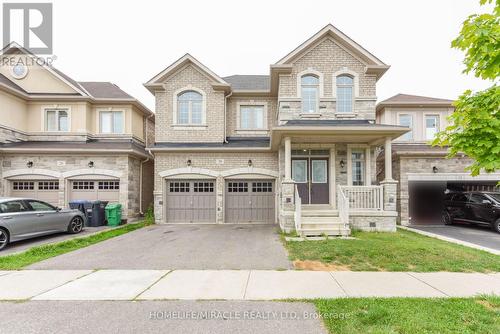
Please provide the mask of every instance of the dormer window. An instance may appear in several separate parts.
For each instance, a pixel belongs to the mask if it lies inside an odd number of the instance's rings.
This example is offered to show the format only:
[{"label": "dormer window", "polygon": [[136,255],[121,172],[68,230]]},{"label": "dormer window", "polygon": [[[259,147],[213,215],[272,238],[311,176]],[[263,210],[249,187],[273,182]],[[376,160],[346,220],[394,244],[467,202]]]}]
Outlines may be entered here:
[{"label": "dormer window", "polygon": [[204,123],[203,116],[203,96],[198,92],[191,90],[180,93],[177,97],[177,124],[182,125],[201,125]]},{"label": "dormer window", "polygon": [[319,78],[315,75],[308,74],[301,77],[301,86],[302,108],[303,113],[312,113],[318,111],[319,101]]},{"label": "dormer window", "polygon": [[68,111],[64,109],[47,109],[45,112],[45,130],[51,132],[65,132],[69,130]]},{"label": "dormer window", "polygon": [[337,97],[336,106],[336,111],[340,113],[352,113],[353,111],[354,86],[354,81],[352,77],[347,75],[341,75],[336,77],[336,88],[337,92],[336,93]]}]

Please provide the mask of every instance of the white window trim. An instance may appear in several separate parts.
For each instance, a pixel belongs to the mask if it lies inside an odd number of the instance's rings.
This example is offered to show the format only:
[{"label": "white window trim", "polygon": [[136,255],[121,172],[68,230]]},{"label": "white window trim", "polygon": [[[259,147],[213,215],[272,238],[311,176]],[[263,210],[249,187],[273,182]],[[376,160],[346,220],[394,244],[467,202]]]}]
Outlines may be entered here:
[{"label": "white window trim", "polygon": [[[344,68],[332,74],[332,95],[335,99],[337,96],[337,87],[336,80],[338,76],[345,75],[351,76],[353,79],[354,86],[354,90],[353,103],[354,103],[356,99],[360,97],[359,92],[359,75],[358,73],[348,69],[348,68],[344,67]],[[354,107],[353,110],[354,112]]]},{"label": "white window trim", "polygon": [[402,136],[396,139],[396,141],[401,142],[411,142],[415,141],[416,130],[415,126],[416,114],[415,112],[410,112],[400,111],[402,112],[397,112],[396,119],[396,124],[400,126],[400,116],[403,115],[407,115],[411,116],[411,122],[410,127],[412,136],[409,140],[401,138]]},{"label": "white window trim", "polygon": [[[45,105],[41,107],[41,132],[60,133],[67,133],[72,131],[71,122],[71,106],[65,105]],[[47,111],[50,110],[54,110],[54,109],[66,111],[68,116],[68,130],[66,131],[61,131],[57,130],[53,131],[48,131],[46,127],[47,121]]]},{"label": "white window trim", "polygon": [[[237,103],[236,118],[237,122],[236,127],[236,131],[241,132],[260,132],[258,131],[267,132],[268,130],[268,105],[267,101],[260,101],[250,100],[248,101],[241,101]],[[241,108],[247,106],[263,106],[263,128],[257,128],[249,129],[241,127]]]},{"label": "white window trim", "polygon": [[365,186],[369,186],[372,185],[371,176],[371,149],[369,145],[363,144],[347,144],[347,177],[348,185],[351,186],[353,185],[352,172],[352,149],[365,149]]},{"label": "white window trim", "polygon": [[[121,109],[107,108],[101,108],[96,110],[97,122],[98,133],[102,135],[119,135],[124,134],[126,133],[125,124],[126,126],[126,121],[125,119],[126,115],[125,110]],[[122,114],[122,120],[123,122],[122,127],[123,131],[119,133],[112,132],[108,133],[102,133],[101,114],[103,112],[121,112]]]},{"label": "white window trim", "polygon": [[441,114],[432,112],[428,112],[430,113],[423,113],[423,117],[422,136],[423,140],[427,142],[428,141],[432,140],[435,138],[428,139],[426,135],[426,131],[427,127],[426,124],[426,120],[427,116],[437,116],[437,122],[438,120],[437,128],[437,132],[440,132],[441,130],[441,126],[442,122],[441,118]]},{"label": "white window trim", "polygon": [[[302,85],[301,81],[302,77],[309,74],[312,75],[317,76],[319,80],[319,88],[318,105],[320,99],[324,98],[324,77],[322,73],[311,68],[302,71],[298,73],[297,74],[297,98],[301,99],[302,98],[301,91]],[[319,112],[319,104],[318,107],[318,111],[316,112]]]},{"label": "white window trim", "polygon": [[[174,91],[172,98],[172,104],[173,104],[172,108],[173,112],[172,125],[173,126],[180,130],[187,129],[195,129],[193,128],[205,129],[207,128],[206,121],[206,95],[204,91],[195,87],[189,85]],[[194,91],[202,95],[202,124],[178,124],[177,121],[178,120],[177,115],[178,102],[177,98],[183,91]]]}]

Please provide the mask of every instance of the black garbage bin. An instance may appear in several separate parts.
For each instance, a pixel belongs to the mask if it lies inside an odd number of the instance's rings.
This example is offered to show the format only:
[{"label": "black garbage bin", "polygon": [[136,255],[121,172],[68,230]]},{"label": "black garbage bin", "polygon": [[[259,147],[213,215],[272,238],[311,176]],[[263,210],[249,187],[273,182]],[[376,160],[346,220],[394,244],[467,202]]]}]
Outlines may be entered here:
[{"label": "black garbage bin", "polygon": [[91,226],[93,225],[89,225],[92,215],[92,202],[87,200],[74,200],[69,202],[69,205],[71,209],[77,209],[83,213],[85,213],[84,214],[86,218],[86,226]]},{"label": "black garbage bin", "polygon": [[90,224],[89,226],[101,226],[105,225],[105,208],[108,203],[108,201],[101,201],[97,200],[91,202],[92,204],[90,222],[89,220]]}]

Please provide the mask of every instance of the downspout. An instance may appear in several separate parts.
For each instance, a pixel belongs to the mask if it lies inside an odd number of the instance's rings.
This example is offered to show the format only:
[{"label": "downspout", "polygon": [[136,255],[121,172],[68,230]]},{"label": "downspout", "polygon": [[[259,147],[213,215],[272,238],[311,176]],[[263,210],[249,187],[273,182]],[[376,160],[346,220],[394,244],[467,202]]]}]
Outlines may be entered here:
[{"label": "downspout", "polygon": [[[150,156],[141,162],[140,167],[140,178],[139,183],[140,181],[139,194],[139,211],[140,215],[144,215],[143,208],[142,197],[143,199],[142,193],[143,195],[143,165],[149,161],[153,155],[151,151],[151,150],[146,148],[146,150],[149,154]],[[146,116],[145,129],[145,143],[147,147],[148,139],[147,122],[150,118],[154,116],[153,114],[147,117]]]},{"label": "downspout", "polygon": [[232,96],[232,91],[227,95],[225,96],[224,113],[224,135],[223,142],[226,143],[227,143],[227,128],[226,130],[227,124],[227,119],[226,121],[227,113],[227,102],[228,98]]}]

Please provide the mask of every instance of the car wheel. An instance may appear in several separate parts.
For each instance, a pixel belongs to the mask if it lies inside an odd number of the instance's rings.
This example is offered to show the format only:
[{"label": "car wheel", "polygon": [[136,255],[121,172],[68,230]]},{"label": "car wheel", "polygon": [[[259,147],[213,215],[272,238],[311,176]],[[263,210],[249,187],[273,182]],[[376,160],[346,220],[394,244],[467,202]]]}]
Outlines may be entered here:
[{"label": "car wheel", "polygon": [[0,250],[4,249],[8,244],[9,242],[9,236],[8,232],[4,229],[0,228]]},{"label": "car wheel", "polygon": [[72,234],[76,234],[81,232],[82,231],[84,226],[84,222],[82,218],[78,216],[75,216],[71,221],[68,227],[68,232]]},{"label": "car wheel", "polygon": [[442,213],[442,222],[446,225],[452,225],[453,223],[453,221],[450,214],[446,211]]},{"label": "car wheel", "polygon": [[492,228],[495,232],[500,233],[500,218],[498,219],[493,223]]}]

